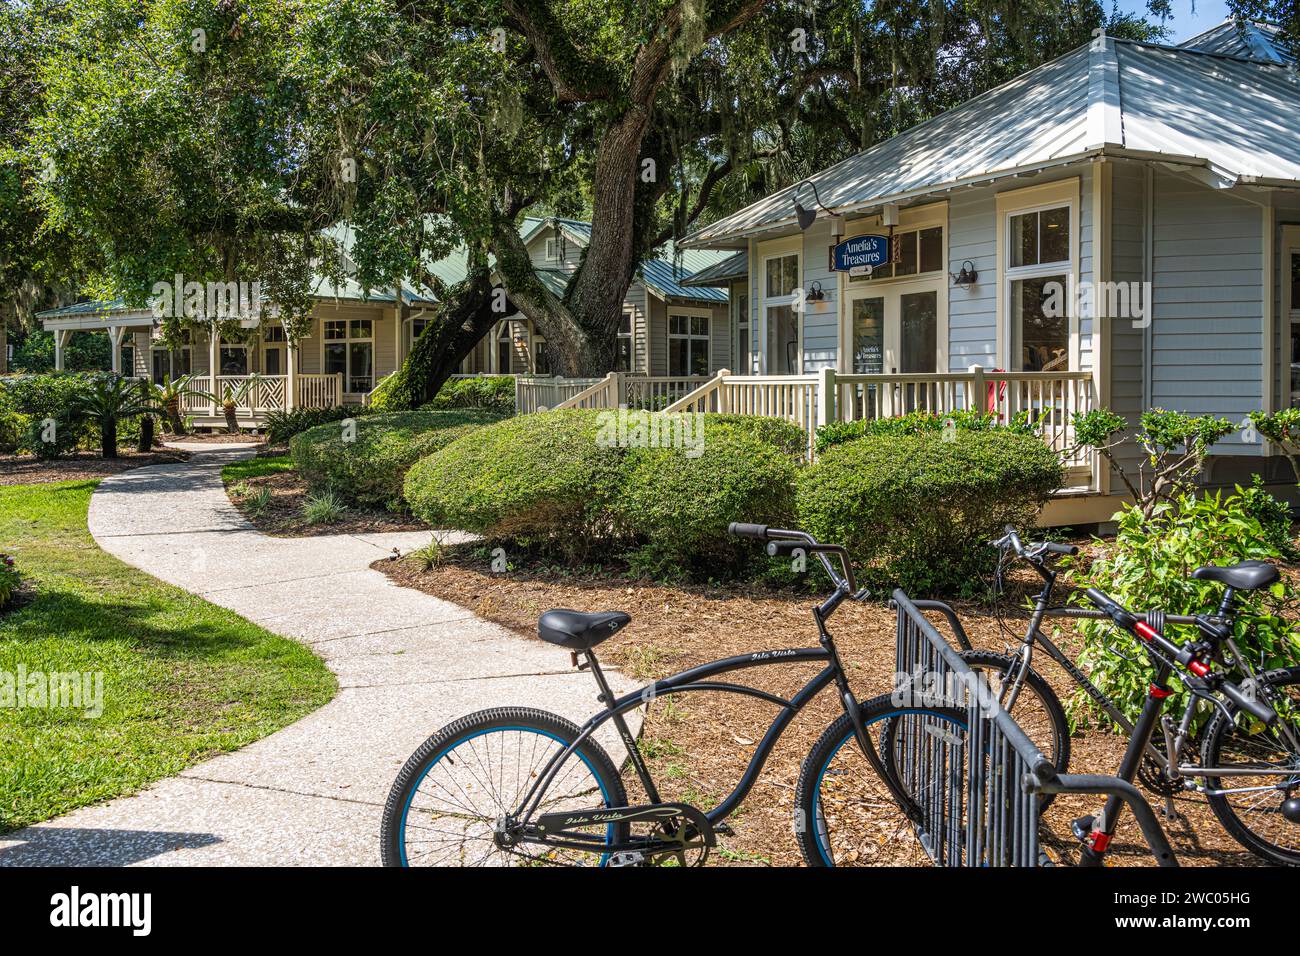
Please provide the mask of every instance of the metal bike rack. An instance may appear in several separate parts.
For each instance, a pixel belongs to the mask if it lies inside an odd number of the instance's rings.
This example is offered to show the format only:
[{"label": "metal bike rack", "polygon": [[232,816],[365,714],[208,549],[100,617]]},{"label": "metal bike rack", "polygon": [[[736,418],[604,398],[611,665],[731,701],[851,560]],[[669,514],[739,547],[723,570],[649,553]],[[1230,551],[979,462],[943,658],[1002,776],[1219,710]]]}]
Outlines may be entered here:
[{"label": "metal bike rack", "polygon": [[[1061,774],[995,699],[986,683],[981,681],[903,591],[895,590],[891,599],[897,611],[896,672],[907,677],[895,688],[896,701],[917,710],[896,719],[890,752],[883,755],[914,802],[916,835],[937,866],[1038,866],[1044,862],[1039,847],[1039,793],[1081,793],[1115,795],[1132,810],[1158,865],[1177,866],[1172,849],[1149,804],[1133,785],[1114,776]],[[953,723],[961,715],[965,726]]]}]

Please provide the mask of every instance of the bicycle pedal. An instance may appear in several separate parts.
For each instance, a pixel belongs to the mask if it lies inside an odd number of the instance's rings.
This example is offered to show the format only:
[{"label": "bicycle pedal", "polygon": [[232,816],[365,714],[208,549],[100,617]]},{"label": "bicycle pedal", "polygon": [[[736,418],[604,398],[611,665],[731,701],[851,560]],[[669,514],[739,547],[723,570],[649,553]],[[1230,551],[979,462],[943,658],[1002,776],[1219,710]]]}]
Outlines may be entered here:
[{"label": "bicycle pedal", "polygon": [[734,836],[735,834],[734,830],[726,823],[718,823],[713,825],[713,830],[715,834],[726,836]]},{"label": "bicycle pedal", "polygon": [[1071,830],[1076,839],[1082,841],[1086,841],[1092,833],[1095,820],[1095,816],[1089,815],[1075,819],[1071,823]]}]

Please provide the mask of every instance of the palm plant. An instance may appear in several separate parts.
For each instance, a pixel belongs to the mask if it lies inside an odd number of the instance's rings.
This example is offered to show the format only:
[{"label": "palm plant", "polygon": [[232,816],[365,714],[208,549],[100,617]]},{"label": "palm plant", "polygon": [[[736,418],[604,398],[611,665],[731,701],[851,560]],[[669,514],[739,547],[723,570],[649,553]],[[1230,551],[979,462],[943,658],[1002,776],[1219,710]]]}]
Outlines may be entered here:
[{"label": "palm plant", "polygon": [[188,373],[173,380],[168,376],[164,376],[161,386],[146,379],[145,384],[149,402],[160,408],[160,413],[166,420],[170,433],[182,436],[185,432],[184,422],[180,414],[182,398],[192,397],[210,402],[215,401],[213,395],[190,386],[197,376]]},{"label": "palm plant", "polygon": [[97,423],[101,433],[101,454],[106,459],[117,458],[117,430],[120,421],[156,411],[153,406],[142,400],[140,390],[133,380],[118,376],[95,379],[85,390],[74,397],[72,404],[75,412]]},{"label": "palm plant", "polygon": [[221,403],[227,426],[227,432],[231,434],[237,434],[239,430],[237,415],[238,404],[246,398],[254,387],[260,382],[261,376],[254,372],[245,378],[237,386],[230,382],[225,383]]}]

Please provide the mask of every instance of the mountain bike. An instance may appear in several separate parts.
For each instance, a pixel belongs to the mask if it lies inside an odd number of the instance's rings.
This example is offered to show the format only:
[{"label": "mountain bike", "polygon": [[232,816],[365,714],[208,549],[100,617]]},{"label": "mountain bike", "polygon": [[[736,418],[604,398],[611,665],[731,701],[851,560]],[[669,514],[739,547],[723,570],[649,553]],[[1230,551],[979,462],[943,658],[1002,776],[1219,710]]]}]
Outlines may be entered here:
[{"label": "mountain bike", "polygon": [[[1258,674],[1240,651],[1232,637],[1231,618],[1237,592],[1265,587],[1278,579],[1277,569],[1263,562],[1246,562],[1226,567],[1207,566],[1193,571],[1193,577],[1225,584],[1225,595],[1216,615],[1197,615],[1201,639],[1179,645],[1163,636],[1163,616],[1159,612],[1133,613],[1093,587],[1084,592],[1089,601],[1117,626],[1142,641],[1154,673],[1117,776],[1131,783],[1153,735],[1161,728],[1165,745],[1165,774],[1171,779],[1185,779],[1185,787],[1205,795],[1216,816],[1232,837],[1261,858],[1284,865],[1300,865],[1300,721],[1300,668],[1290,667]],[[1084,817],[1074,821],[1074,834],[1084,842],[1081,866],[1101,866],[1123,805],[1111,797],[1098,817]],[[1199,764],[1184,764],[1181,757],[1190,740],[1193,716],[1202,700],[1214,708],[1214,716],[1205,730]],[[1174,672],[1192,694],[1178,724],[1162,712],[1171,692],[1167,682]],[[1227,679],[1224,670],[1244,670],[1248,676],[1241,686]]]},{"label": "mountain bike", "polygon": [[[764,541],[771,556],[816,556],[835,588],[812,612],[819,638],[817,647],[784,648],[739,655],[697,666],[616,698],[596,657],[595,647],[631,623],[623,612],[582,613],[558,608],[540,615],[539,637],[570,651],[573,666],[591,673],[604,708],[580,726],[554,713],[523,707],[492,708],[460,718],[428,738],[403,766],[386,801],[381,829],[381,849],[384,865],[700,865],[729,830],[726,820],[744,801],[785,729],[806,705],[831,685],[844,713],[821,734],[803,763],[796,790],[794,825],[805,860],[815,866],[866,860],[876,831],[862,821],[863,810],[893,800],[915,821],[923,794],[906,795],[883,765],[875,737],[899,717],[916,714],[960,734],[968,718],[964,710],[894,704],[888,694],[861,704],[851,689],[827,622],[845,600],[863,600],[845,548],[819,542],[804,532],[733,523],[731,535]],[[772,703],[778,710],[733,791],[712,809],[663,800],[626,719],[630,712],[660,697],[700,692],[739,694]],[[743,671],[811,663],[825,666],[789,699],[724,678]],[[595,734],[612,723],[646,799],[631,805],[617,765]]]},{"label": "mountain bike", "polygon": [[[1057,576],[1049,557],[1076,553],[1072,546],[1048,543],[1024,544],[1012,527],[1003,537],[992,544],[1000,550],[999,579],[1008,554],[1031,565],[1044,580],[1021,646],[1008,655],[992,655],[990,664],[1006,663],[996,672],[999,704],[1011,713],[1063,774],[1067,770],[1068,750],[1054,754],[1043,741],[1068,737],[1068,723],[1055,694],[1031,668],[1035,646],[1041,646],[1136,744],[1133,757],[1127,757],[1119,775],[1127,780],[1139,779],[1148,790],[1168,798],[1188,790],[1203,794],[1222,825],[1243,846],[1271,862],[1300,866],[1300,802],[1291,804],[1292,794],[1300,784],[1300,667],[1258,671],[1233,639],[1239,593],[1267,587],[1279,579],[1278,569],[1264,562],[1248,561],[1232,566],[1206,566],[1193,571],[1192,578],[1224,584],[1225,592],[1214,614],[1176,615],[1123,611],[1124,629],[1172,660],[1192,696],[1179,722],[1155,709],[1150,728],[1124,717],[1113,700],[1099,690],[1040,628],[1044,618],[1114,618],[1114,604],[1100,592],[1085,592],[1098,609],[1051,606]],[[1186,762],[1196,710],[1202,700],[1216,709],[1202,736],[1199,764]],[[1168,624],[1196,626],[1201,640],[1180,649],[1162,637]],[[1215,662],[1225,671],[1242,673],[1249,706],[1236,700],[1237,686],[1209,669]],[[1047,731],[1022,715],[1024,701],[1052,727]],[[969,641],[954,614],[949,618],[960,643],[968,647]],[[1088,838],[1094,820],[1075,821],[1079,838]],[[1166,644],[1153,644],[1149,632]],[[1158,658],[1151,662],[1160,674]]]}]

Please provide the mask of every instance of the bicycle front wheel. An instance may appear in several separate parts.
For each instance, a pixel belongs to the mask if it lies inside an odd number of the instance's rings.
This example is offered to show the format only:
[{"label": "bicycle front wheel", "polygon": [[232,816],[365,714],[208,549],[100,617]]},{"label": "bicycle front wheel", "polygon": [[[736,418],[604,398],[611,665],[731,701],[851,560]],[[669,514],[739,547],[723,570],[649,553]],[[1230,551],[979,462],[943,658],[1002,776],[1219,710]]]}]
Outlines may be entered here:
[{"label": "bicycle front wheel", "polygon": [[1218,712],[1207,728],[1202,751],[1202,764],[1210,774],[1215,769],[1290,771],[1294,772],[1207,776],[1207,784],[1212,790],[1229,791],[1207,797],[1211,808],[1229,834],[1250,851],[1272,863],[1300,867],[1300,822],[1293,822],[1283,811],[1283,805],[1300,794],[1300,668],[1277,669],[1261,676],[1258,697],[1266,701],[1278,712],[1278,719],[1269,727],[1239,711],[1231,721]]},{"label": "bicycle front wheel", "polygon": [[[804,761],[797,786],[795,827],[805,861],[811,866],[902,865],[924,861],[908,815],[899,807],[890,789],[877,775],[859,747],[851,719],[845,713],[825,730]],[[953,709],[908,707],[894,704],[888,694],[861,704],[862,720],[879,753],[883,730],[903,720],[923,722],[934,735],[933,740],[955,764],[965,740],[966,714]],[[939,783],[928,784],[912,780],[911,787],[899,780],[900,788],[914,801],[924,801],[935,795],[929,788]],[[915,813],[915,804],[906,809]]]},{"label": "bicycle front wheel", "polygon": [[[592,842],[592,850],[549,847],[544,843],[502,841],[498,823],[516,810],[549,765],[566,750],[581,732],[573,723],[548,712],[526,708],[498,708],[471,714],[451,723],[422,744],[402,768],[386,802],[381,829],[381,856],[385,866],[467,866],[588,865],[606,863],[607,847],[626,840],[627,824],[597,825],[575,831]],[[588,810],[627,805],[626,794],[620,777],[606,751],[589,737],[559,766],[538,807],[538,814]]]}]

